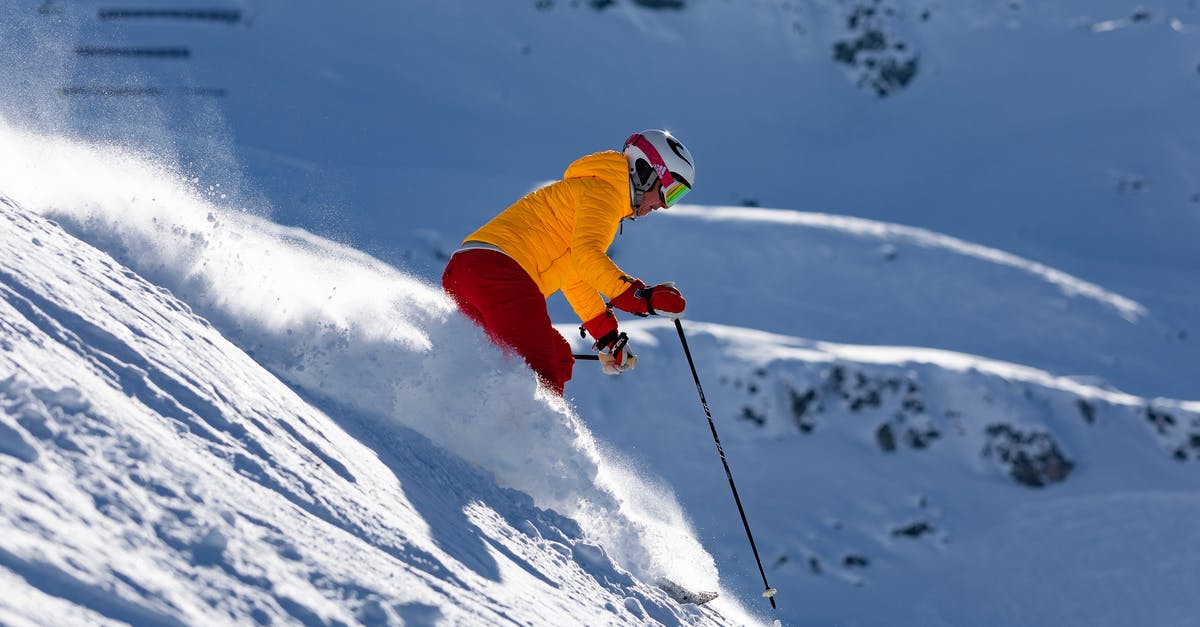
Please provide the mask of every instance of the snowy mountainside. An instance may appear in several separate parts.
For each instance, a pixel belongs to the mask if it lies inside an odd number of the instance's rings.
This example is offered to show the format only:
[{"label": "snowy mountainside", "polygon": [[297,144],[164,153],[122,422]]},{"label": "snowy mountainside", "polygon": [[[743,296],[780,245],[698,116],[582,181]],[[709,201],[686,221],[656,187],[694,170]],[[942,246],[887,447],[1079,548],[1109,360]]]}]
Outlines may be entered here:
[{"label": "snowy mountainside", "polygon": [[[1191,339],[1200,327],[1199,259],[1191,243],[1200,229],[1200,139],[1190,113],[1199,90],[1200,8],[1188,0],[1133,6],[1120,0],[1026,3],[986,0],[935,6],[913,0],[614,2],[531,2],[510,7],[452,1],[339,5],[242,0],[228,7],[228,19],[113,18],[98,1],[63,4],[9,0],[0,66],[20,79],[20,90],[1,96],[6,116],[19,128],[138,146],[239,206],[349,245],[432,283],[443,268],[445,250],[538,182],[558,177],[571,159],[616,145],[634,129],[661,125],[676,130],[697,156],[700,176],[689,203],[783,207],[909,225],[1048,267],[1131,300],[1150,312],[1150,321],[1110,337],[1022,350],[1032,336],[1008,342],[1009,328],[942,339],[947,323],[881,325],[852,307],[797,317],[785,312],[727,324],[853,343],[916,344],[983,355],[1060,372],[1102,376],[1118,387],[1141,395],[1193,396],[1200,367]],[[678,68],[679,80],[662,80],[662,98],[630,97],[631,68],[645,67],[648,57],[656,68]],[[726,264],[752,276],[761,269],[732,255]],[[180,56],[93,53],[184,49]],[[837,267],[836,259],[812,258],[814,268]],[[140,89],[159,89],[158,96],[128,96]],[[1035,311],[1030,328],[1047,317]]]},{"label": "snowy mountainside", "polygon": [[527,494],[496,486],[493,478],[400,423],[387,423],[344,409],[331,416],[298,396],[170,294],[6,198],[0,198],[0,296],[0,465],[0,522],[5,540],[0,555],[6,593],[0,619],[9,624],[74,624],[301,623],[305,624],[594,623],[724,624],[749,620],[707,610],[681,607],[619,566],[575,521],[536,506]]},{"label": "snowy mountainside", "polygon": [[[104,2],[44,3],[40,0],[8,0],[10,37],[0,43],[0,65],[22,78],[20,90],[3,97],[6,111],[23,125],[151,147],[245,197],[270,199],[276,220],[348,242],[390,263],[403,263],[423,247],[418,229],[460,237],[539,181],[559,176],[568,162],[586,152],[615,146],[635,128],[669,126],[688,142],[701,168],[691,203],[799,208],[920,226],[1046,263],[1156,307],[1177,331],[1195,328],[1196,293],[1187,280],[1200,266],[1191,242],[1198,224],[1200,136],[1190,117],[1199,88],[1200,9],[1190,0],[1137,3],[1120,0],[1058,0],[1035,3],[983,0],[937,5],[917,0],[693,1],[679,3],[536,1],[496,6],[465,1],[339,4],[245,0],[229,4],[230,20],[102,18]],[[80,54],[79,50],[129,50],[184,49],[182,57]],[[657,68],[654,91],[630,90],[640,68]],[[149,87],[163,92],[153,97],[103,96]]]},{"label": "snowy mountainside", "polygon": [[[1098,377],[1124,390],[1142,395],[1197,398],[1194,346],[1154,309],[1109,288],[1017,255],[916,227],[821,213],[758,208],[684,206],[626,226],[611,251],[620,265],[649,282],[676,280],[706,321],[844,343],[922,346],[980,355],[1040,368],[1060,374]],[[570,313],[558,300],[557,319],[569,319]]]},{"label": "snowy mountainside", "polygon": [[[1185,590],[1200,580],[1192,519],[1200,504],[1195,466],[1200,456],[1200,402],[1138,397],[1015,364],[924,348],[833,344],[687,320],[683,325],[772,584],[780,589],[781,616],[793,624],[883,625],[1142,624],[1187,626],[1200,606]],[[587,410],[594,428],[650,472],[664,476],[686,504],[708,509],[726,485],[674,327],[657,320],[626,324],[643,367],[657,373],[614,384],[588,372],[573,390],[574,402]],[[697,522],[697,530],[722,566],[723,580],[748,597],[756,593],[757,573],[727,489],[720,509]],[[658,440],[693,453],[667,458]],[[637,402],[614,406],[608,399],[615,393]]]},{"label": "snowy mountainside", "polygon": [[[29,593],[0,608],[0,622],[21,622],[41,608],[80,622],[181,617],[159,599],[230,615],[300,622],[347,615],[362,622],[552,620],[599,592],[616,609],[595,622],[703,620],[658,604],[643,572],[672,572],[703,586],[719,579],[725,597],[761,610],[755,569],[672,329],[624,320],[643,362],[632,376],[605,378],[580,362],[565,407],[549,402],[430,286],[461,236],[581,154],[615,146],[633,130],[657,125],[678,131],[700,161],[698,185],[685,206],[627,226],[611,251],[623,268],[650,281],[677,280],[691,303],[686,327],[786,623],[859,625],[1190,625],[1196,613],[1196,437],[1200,248],[1200,127],[1194,124],[1200,56],[1200,8],[1195,1],[1054,0],[1035,3],[988,0],[935,4],[913,0],[595,1],[340,3],[237,0],[204,19],[167,17],[177,8],[124,14],[99,1],[0,0],[0,190],[180,299],[232,344],[170,318],[170,327],[244,351],[277,380],[269,396],[311,425],[291,436],[279,416],[253,416],[277,438],[261,477],[352,508],[343,519],[388,539],[386,521],[415,524],[404,539],[425,553],[366,557],[364,569],[395,568],[438,589],[411,603],[384,601],[390,590],[330,565],[326,546],[266,549],[268,565],[313,594],[268,593],[237,533],[280,534],[222,516],[238,506],[172,505],[150,487],[152,511],[190,510],[202,529],[168,522],[147,543],[169,573],[211,568],[213,594],[155,588],[89,559],[74,571],[5,555],[0,576]],[[121,351],[118,387],[1,377],[5,407],[21,407],[6,460],[69,458],[80,435],[40,429],[125,401],[186,417],[193,393],[225,414],[241,395],[139,380],[153,360]],[[524,573],[573,582],[532,608]],[[93,464],[100,487],[71,501],[92,522],[93,493],[113,500],[104,462]],[[209,466],[184,457],[196,474],[173,480],[171,492],[191,500]],[[232,452],[216,465],[236,484],[254,473]],[[413,575],[432,562],[438,559],[458,581]],[[721,622],[752,622],[735,605],[715,606]],[[574,340],[574,316],[555,299],[555,319]],[[132,591],[107,605],[96,589]],[[200,365],[171,362],[196,383]],[[248,442],[270,439],[248,422]],[[380,513],[379,493],[399,504]],[[443,479],[468,486],[445,495]],[[459,582],[475,592],[447,598]],[[363,496],[376,475],[386,487]]]}]

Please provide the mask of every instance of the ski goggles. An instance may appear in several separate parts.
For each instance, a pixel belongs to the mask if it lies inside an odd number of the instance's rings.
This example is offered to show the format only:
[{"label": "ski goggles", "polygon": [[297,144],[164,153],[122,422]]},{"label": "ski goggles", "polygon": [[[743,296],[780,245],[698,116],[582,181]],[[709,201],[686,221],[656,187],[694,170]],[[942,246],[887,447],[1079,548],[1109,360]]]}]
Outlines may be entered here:
[{"label": "ski goggles", "polygon": [[690,188],[680,180],[674,180],[668,186],[664,181],[660,188],[659,192],[665,205],[668,207],[675,205],[680,199],[690,191]]},{"label": "ski goggles", "polygon": [[690,186],[675,177],[668,168],[658,151],[642,134],[635,134],[626,141],[625,146],[635,146],[645,155],[660,180],[660,196],[663,202],[667,207],[671,207],[690,191]]}]

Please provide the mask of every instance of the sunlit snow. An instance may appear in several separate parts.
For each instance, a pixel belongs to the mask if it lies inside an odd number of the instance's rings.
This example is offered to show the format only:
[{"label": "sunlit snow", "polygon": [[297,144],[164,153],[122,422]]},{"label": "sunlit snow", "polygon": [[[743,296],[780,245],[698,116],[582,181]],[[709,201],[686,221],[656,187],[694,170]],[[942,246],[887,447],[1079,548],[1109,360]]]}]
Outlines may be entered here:
[{"label": "sunlit snow", "polygon": [[[1200,608],[1199,528],[1200,341],[1200,127],[1194,125],[1200,14],[1192,2],[977,2],[944,6],[907,2],[617,2],[238,3],[216,10],[131,14],[93,3],[9,0],[0,10],[0,398],[0,624],[391,624],[1190,625]],[[616,378],[581,360],[562,400],[539,389],[532,374],[459,314],[437,284],[442,266],[461,238],[520,195],[559,175],[569,161],[648,127],[670,127],[698,157],[698,181],[686,204],[624,225],[610,252],[621,268],[651,283],[674,280],[690,302],[681,326],[695,358],[703,405],[671,320],[621,318],[640,365]],[[726,455],[780,609],[768,605],[720,456]],[[704,607],[675,603],[656,584],[665,579],[722,595]],[[559,296],[548,301],[554,321],[579,353],[591,350]]]}]

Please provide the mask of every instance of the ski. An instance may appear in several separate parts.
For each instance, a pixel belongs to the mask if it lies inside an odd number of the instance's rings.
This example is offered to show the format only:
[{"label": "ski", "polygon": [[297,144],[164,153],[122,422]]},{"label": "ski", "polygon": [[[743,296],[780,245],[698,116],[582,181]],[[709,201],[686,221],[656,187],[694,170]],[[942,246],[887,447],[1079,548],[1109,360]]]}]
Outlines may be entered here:
[{"label": "ski", "polygon": [[657,586],[665,592],[676,602],[682,604],[687,604],[702,605],[718,597],[719,593],[712,591],[691,591],[669,580],[663,579],[658,582]]}]

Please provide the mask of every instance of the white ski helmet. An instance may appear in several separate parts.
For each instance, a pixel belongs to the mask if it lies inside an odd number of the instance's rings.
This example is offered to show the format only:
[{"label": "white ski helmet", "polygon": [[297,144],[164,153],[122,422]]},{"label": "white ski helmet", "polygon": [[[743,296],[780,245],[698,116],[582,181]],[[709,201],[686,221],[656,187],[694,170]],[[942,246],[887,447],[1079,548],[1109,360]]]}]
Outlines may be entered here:
[{"label": "white ski helmet", "polygon": [[651,129],[633,135],[624,143],[623,152],[629,164],[630,181],[634,206],[640,204],[642,195],[650,189],[656,180],[661,181],[661,195],[666,206],[671,207],[690,190],[694,183],[694,161],[688,149],[667,131]]}]

